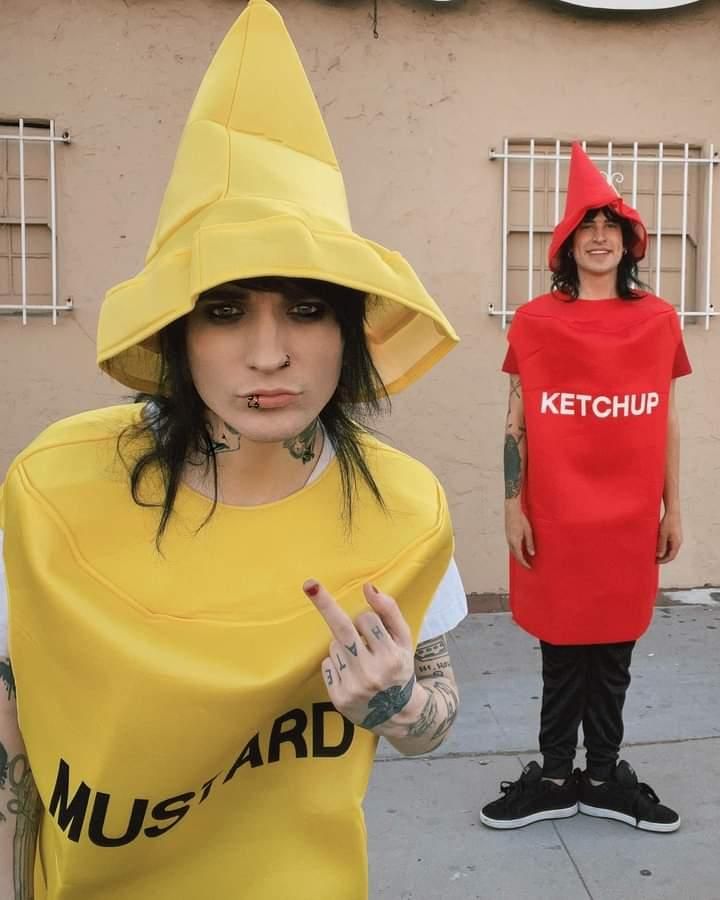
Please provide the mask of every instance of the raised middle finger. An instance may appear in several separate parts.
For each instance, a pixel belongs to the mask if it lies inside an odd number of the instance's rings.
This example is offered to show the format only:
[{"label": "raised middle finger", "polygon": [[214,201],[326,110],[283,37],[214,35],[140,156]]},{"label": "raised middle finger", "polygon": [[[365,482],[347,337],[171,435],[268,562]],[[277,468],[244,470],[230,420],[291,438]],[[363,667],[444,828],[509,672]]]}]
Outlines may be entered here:
[{"label": "raised middle finger", "polygon": [[362,613],[355,618],[355,626],[370,653],[378,653],[389,649],[392,642],[392,638],[380,617],[374,611],[368,611]]},{"label": "raised middle finger", "polygon": [[329,592],[318,582],[314,580],[307,580],[303,585],[303,589],[325,621],[335,639],[347,648],[348,652],[358,656],[362,642],[351,618],[339,605]]}]

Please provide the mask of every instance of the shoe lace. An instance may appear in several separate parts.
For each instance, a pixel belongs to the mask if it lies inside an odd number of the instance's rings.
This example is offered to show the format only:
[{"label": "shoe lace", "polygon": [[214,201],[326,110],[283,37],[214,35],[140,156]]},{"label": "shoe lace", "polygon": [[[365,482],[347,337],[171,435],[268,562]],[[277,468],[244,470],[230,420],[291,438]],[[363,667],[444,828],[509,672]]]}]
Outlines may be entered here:
[{"label": "shoe lace", "polygon": [[502,781],[500,785],[500,790],[503,796],[506,801],[516,796],[524,790],[526,786],[526,779],[524,775],[515,781]]},{"label": "shoe lace", "polygon": [[648,784],[640,782],[638,785],[638,789],[639,795],[643,796],[655,804],[659,804],[660,800],[658,796],[652,788]]},{"label": "shoe lace", "polygon": [[521,793],[523,786],[520,780],[512,782],[508,781],[502,781],[500,785],[500,790],[502,794],[502,800],[504,805],[511,801]]},{"label": "shoe lace", "polygon": [[653,789],[646,783],[638,782],[636,789],[635,799],[633,804],[632,811],[637,823],[644,817],[643,806],[649,802],[655,806],[660,805],[660,799]]}]

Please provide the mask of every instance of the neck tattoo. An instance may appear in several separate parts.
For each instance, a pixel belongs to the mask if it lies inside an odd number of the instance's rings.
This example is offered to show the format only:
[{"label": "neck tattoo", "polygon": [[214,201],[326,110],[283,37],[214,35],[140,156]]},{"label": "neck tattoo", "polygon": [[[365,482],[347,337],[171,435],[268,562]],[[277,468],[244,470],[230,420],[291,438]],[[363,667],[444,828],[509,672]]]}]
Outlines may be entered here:
[{"label": "neck tattoo", "polygon": [[[293,459],[301,460],[304,465],[315,459],[316,453],[316,445],[318,433],[318,420],[316,419],[299,434],[284,441],[283,446],[289,453]],[[241,436],[238,430],[228,423],[223,421],[217,428],[217,436],[211,434],[211,444],[214,454],[234,452],[239,451],[241,444]]]},{"label": "neck tattoo", "polygon": [[227,422],[222,422],[219,431],[218,437],[211,436],[211,441],[212,449],[215,454],[230,452],[234,452],[240,449],[241,438],[239,432]]},{"label": "neck tattoo", "polygon": [[315,457],[315,446],[318,430],[318,420],[316,419],[304,430],[298,435],[283,442],[283,447],[287,449],[291,456],[295,459],[302,460],[303,465],[311,462]]}]

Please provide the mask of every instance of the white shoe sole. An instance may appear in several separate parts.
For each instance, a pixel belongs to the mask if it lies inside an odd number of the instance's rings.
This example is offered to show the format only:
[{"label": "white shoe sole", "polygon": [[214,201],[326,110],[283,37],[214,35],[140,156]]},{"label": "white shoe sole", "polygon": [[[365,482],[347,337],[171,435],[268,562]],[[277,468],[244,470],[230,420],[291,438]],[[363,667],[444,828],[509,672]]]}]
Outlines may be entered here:
[{"label": "white shoe sole", "polygon": [[498,820],[489,818],[480,812],[480,821],[488,827],[496,829],[516,829],[540,821],[569,818],[577,814],[579,805],[575,804],[566,808],[547,810],[535,813],[522,818],[510,820]]},{"label": "white shoe sole", "polygon": [[640,820],[638,821],[633,817],[614,810],[596,807],[579,802],[579,812],[589,816],[607,819],[622,822],[640,830],[659,833],[668,833],[676,831],[680,827],[681,821],[679,818],[675,823],[657,823]]}]

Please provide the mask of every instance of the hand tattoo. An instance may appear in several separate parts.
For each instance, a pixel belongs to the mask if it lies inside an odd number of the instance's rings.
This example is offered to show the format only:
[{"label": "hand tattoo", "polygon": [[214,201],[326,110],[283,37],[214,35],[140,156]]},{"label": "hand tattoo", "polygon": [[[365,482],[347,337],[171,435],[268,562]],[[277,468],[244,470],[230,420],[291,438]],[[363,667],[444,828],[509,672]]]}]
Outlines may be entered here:
[{"label": "hand tattoo", "polygon": [[379,692],[369,700],[368,705],[370,712],[360,724],[364,728],[371,729],[376,728],[401,711],[409,702],[415,683],[414,673],[405,686],[394,685],[387,689]]}]

